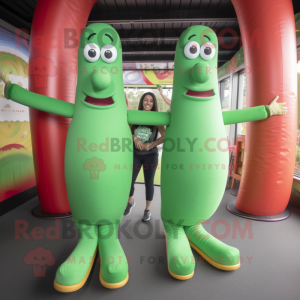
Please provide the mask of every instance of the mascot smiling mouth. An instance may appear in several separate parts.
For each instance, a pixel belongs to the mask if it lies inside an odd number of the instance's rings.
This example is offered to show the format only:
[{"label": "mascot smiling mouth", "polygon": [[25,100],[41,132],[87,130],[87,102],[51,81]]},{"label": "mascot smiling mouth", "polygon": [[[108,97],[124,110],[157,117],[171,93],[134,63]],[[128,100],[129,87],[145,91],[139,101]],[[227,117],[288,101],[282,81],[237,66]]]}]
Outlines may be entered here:
[{"label": "mascot smiling mouth", "polygon": [[209,97],[214,96],[213,90],[203,91],[196,91],[188,90],[186,94],[186,95],[196,97]]},{"label": "mascot smiling mouth", "polygon": [[93,105],[100,106],[105,106],[114,104],[114,102],[112,98],[113,97],[101,98],[95,98],[88,96],[85,98],[85,102],[86,102]]}]

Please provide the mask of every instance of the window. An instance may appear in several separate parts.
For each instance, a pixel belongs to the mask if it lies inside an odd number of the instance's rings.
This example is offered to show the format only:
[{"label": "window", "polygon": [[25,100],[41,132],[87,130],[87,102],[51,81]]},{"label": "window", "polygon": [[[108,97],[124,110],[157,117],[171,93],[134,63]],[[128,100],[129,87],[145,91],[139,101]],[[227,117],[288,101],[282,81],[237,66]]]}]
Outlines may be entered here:
[{"label": "window", "polygon": [[[221,106],[222,112],[230,110],[230,77],[228,77],[220,82],[220,96]],[[228,130],[227,125],[225,125],[225,129],[228,135]]]},{"label": "window", "polygon": [[[238,83],[238,109],[242,109],[246,108],[246,75],[244,71],[243,73],[239,74]],[[237,124],[237,135],[245,135],[246,133],[246,124],[248,123],[240,123],[242,124]]]}]

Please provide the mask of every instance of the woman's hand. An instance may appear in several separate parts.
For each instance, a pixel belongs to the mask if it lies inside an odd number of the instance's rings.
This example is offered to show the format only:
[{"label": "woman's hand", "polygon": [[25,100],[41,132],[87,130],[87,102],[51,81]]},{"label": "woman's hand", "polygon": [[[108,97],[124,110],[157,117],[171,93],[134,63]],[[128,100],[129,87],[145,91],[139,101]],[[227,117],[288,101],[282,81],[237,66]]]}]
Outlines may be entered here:
[{"label": "woman's hand", "polygon": [[153,142],[151,143],[147,143],[143,144],[144,150],[148,151],[149,150],[153,148]]},{"label": "woman's hand", "polygon": [[163,94],[163,90],[161,86],[160,88],[158,88],[159,93],[162,94]]},{"label": "woman's hand", "polygon": [[135,147],[141,151],[143,151],[144,146],[141,142],[139,138],[136,136],[134,136],[133,139],[135,146]]}]

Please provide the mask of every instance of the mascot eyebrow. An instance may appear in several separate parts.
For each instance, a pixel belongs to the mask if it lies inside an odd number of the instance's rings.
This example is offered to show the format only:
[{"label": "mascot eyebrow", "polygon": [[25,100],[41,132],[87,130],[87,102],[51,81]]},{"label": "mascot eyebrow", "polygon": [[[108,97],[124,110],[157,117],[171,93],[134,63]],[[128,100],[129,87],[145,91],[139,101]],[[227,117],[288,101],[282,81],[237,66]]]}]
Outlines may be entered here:
[{"label": "mascot eyebrow", "polygon": [[105,34],[105,36],[108,36],[111,40],[113,43],[113,39],[109,34]]},{"label": "mascot eyebrow", "polygon": [[[88,40],[93,36],[97,34],[95,33],[93,33],[89,35]],[[108,36],[111,40],[113,43],[113,39],[109,34],[105,34],[105,36]]]},{"label": "mascot eyebrow", "polygon": [[191,37],[196,36],[196,34],[191,35],[188,39],[189,40],[191,39],[189,38],[193,38]]},{"label": "mascot eyebrow", "polygon": [[[189,40],[193,37],[197,35],[195,34],[191,35],[188,39]],[[210,41],[212,40],[206,35],[203,36],[205,37]]]},{"label": "mascot eyebrow", "polygon": [[95,33],[93,33],[89,35],[88,40],[93,36],[97,34]]},{"label": "mascot eyebrow", "polygon": [[210,41],[212,40],[206,35],[203,36],[205,37]]}]

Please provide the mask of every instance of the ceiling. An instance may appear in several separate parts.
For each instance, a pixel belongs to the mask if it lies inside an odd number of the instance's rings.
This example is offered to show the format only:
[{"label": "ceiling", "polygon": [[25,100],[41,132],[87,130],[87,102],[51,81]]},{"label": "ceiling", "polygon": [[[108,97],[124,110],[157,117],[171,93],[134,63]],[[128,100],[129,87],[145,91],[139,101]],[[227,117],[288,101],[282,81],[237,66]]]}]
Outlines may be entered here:
[{"label": "ceiling", "polygon": [[[90,14],[87,25],[96,22],[100,22],[109,24],[115,28],[119,34],[122,42],[123,58],[123,62],[173,62],[175,49],[178,38],[183,31],[188,27],[194,25],[204,25],[216,29],[217,36],[224,28],[233,29],[236,33],[235,38],[229,33],[224,34],[224,42],[228,44],[232,43],[234,38],[236,46],[229,49],[219,47],[218,65],[220,66],[233,57],[240,47],[240,34],[238,22],[234,8],[230,0],[127,0],[98,0]],[[0,18],[12,25],[18,28],[25,28],[30,32],[31,25],[37,0],[0,0]],[[293,0],[293,4],[295,13],[300,11],[300,0]]]}]

